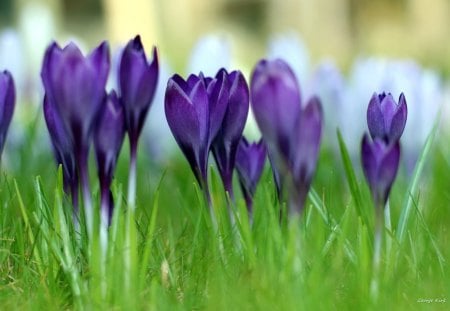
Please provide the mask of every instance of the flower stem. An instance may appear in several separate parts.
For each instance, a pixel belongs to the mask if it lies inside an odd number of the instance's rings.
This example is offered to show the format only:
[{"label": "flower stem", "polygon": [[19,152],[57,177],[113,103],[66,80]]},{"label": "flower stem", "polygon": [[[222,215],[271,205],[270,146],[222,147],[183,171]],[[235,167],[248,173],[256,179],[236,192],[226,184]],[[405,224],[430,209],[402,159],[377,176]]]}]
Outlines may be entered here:
[{"label": "flower stem", "polygon": [[137,177],[136,173],[137,157],[137,150],[138,146],[137,141],[133,140],[130,139],[130,164],[129,168],[128,187],[128,195],[127,200],[129,209],[134,210],[136,206],[136,181]]},{"label": "flower stem", "polygon": [[384,220],[383,209],[383,205],[375,203],[375,231],[374,242],[373,263],[372,276],[370,288],[370,294],[372,301],[376,301],[378,299],[379,293],[380,265],[381,261],[381,254],[383,238]]},{"label": "flower stem", "polygon": [[85,217],[88,235],[89,238],[92,238],[93,232],[93,214],[92,201],[90,191],[89,177],[88,170],[88,151],[84,151],[79,153],[79,157],[78,161],[79,167],[79,172],[81,180],[81,184],[83,200]]}]

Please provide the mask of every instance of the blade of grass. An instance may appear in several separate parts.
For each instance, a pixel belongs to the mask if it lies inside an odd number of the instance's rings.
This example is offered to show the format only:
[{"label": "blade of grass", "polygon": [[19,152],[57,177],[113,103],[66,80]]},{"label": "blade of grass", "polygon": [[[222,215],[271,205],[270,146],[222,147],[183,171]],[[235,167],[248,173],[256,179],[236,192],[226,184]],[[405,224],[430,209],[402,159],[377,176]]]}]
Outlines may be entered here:
[{"label": "blade of grass", "polygon": [[369,225],[367,214],[363,210],[363,201],[360,190],[353,167],[352,162],[349,155],[348,150],[339,129],[337,129],[337,134],[339,145],[341,155],[344,166],[345,172],[350,190],[355,203],[356,210],[358,215],[362,220],[364,225]]},{"label": "blade of grass", "polygon": [[405,239],[409,221],[413,210],[414,195],[417,191],[418,186],[421,175],[429,154],[438,128],[436,123],[432,131],[428,136],[414,170],[408,189],[404,202],[398,223],[396,232],[396,236],[400,244],[403,244],[404,240]]}]

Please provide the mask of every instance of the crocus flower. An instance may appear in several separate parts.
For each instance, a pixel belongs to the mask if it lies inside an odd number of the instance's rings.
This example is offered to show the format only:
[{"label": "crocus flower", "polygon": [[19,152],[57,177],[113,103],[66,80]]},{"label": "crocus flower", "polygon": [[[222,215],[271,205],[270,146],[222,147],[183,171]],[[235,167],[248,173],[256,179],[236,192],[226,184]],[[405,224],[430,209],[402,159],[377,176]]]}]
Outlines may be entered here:
[{"label": "crocus flower", "polygon": [[237,148],[236,161],[236,166],[242,191],[244,195],[249,212],[252,212],[253,199],[256,189],[257,184],[262,174],[265,162],[267,151],[264,141],[261,138],[258,143],[249,143],[245,137],[242,137]]},{"label": "crocus flower", "polygon": [[272,61],[263,60],[258,63],[253,73],[251,83],[251,97],[253,112],[264,139],[268,146],[269,157],[274,168],[275,177],[279,174],[278,184],[280,188],[290,174],[289,183],[292,188],[290,195],[290,204],[291,212],[301,212],[314,174],[317,161],[321,138],[323,113],[319,99],[315,97],[310,98],[305,107],[302,110],[300,92],[297,80],[290,67],[283,60],[277,59]]},{"label": "crocus flower", "polygon": [[362,141],[361,152],[361,158],[364,174],[369,185],[375,205],[378,209],[386,204],[390,190],[396,176],[399,167],[400,149],[399,140],[391,144],[386,144],[381,138],[375,138],[372,142],[367,134],[365,134]]},{"label": "crocus flower", "polygon": [[197,180],[204,191],[209,204],[210,200],[207,182],[207,175],[208,157],[211,144],[220,129],[227,105],[228,97],[228,80],[223,70],[214,78],[204,78],[203,75],[190,75],[186,81],[176,74],[168,81],[165,98],[165,108],[166,118],[177,143],[186,157]]},{"label": "crocus flower", "polygon": [[72,42],[62,49],[54,42],[46,49],[41,75],[48,100],[53,104],[57,113],[60,117],[68,139],[73,143],[76,163],[81,182],[88,233],[93,234],[93,213],[89,186],[88,165],[88,158],[93,129],[99,112],[102,106],[110,64],[108,43],[104,42],[87,56],[83,55],[77,46]]},{"label": "crocus flower", "polygon": [[400,96],[397,104],[391,94],[387,94],[383,93],[379,95],[375,93],[370,100],[367,112],[367,122],[372,139],[379,138],[383,140],[387,143],[392,143],[399,140],[405,127],[407,116],[407,103],[402,92]]},{"label": "crocus flower", "polygon": [[[235,164],[237,148],[243,132],[248,115],[249,105],[249,92],[247,84],[244,77],[241,72],[235,71],[229,74],[224,71],[229,83],[229,96],[226,111],[220,128],[212,144],[212,149],[225,189],[233,200],[234,198],[232,184],[232,176]],[[223,72],[220,70],[219,75]]]},{"label": "crocus flower", "polygon": [[130,167],[129,178],[128,203],[130,208],[135,208],[136,174],[136,160],[138,144],[138,140],[155,93],[159,73],[158,60],[156,48],[153,49],[153,60],[149,64],[140,37],[140,36],[136,36],[134,39],[130,40],[123,51],[119,67],[119,77],[120,97],[124,108],[126,129],[128,134],[130,145]]},{"label": "crocus flower", "polygon": [[12,76],[7,70],[0,72],[0,158],[3,151],[4,146],[9,126],[11,122],[14,110],[15,104],[15,99],[16,95],[14,82]]},{"label": "crocus flower", "polygon": [[48,96],[44,96],[44,102],[43,107],[44,113],[44,117],[51,140],[57,165],[62,164],[64,188],[66,192],[71,194],[74,211],[76,212],[78,208],[78,198],[79,182],[78,175],[75,163],[74,151],[72,141],[68,139],[60,117],[53,103],[49,101]]},{"label": "crocus flower", "polygon": [[114,206],[110,189],[119,154],[125,135],[125,124],[123,108],[114,90],[105,97],[105,103],[96,128],[94,136],[94,143],[98,169],[98,175],[100,183],[101,199],[101,205],[102,215],[109,225],[111,219]]}]

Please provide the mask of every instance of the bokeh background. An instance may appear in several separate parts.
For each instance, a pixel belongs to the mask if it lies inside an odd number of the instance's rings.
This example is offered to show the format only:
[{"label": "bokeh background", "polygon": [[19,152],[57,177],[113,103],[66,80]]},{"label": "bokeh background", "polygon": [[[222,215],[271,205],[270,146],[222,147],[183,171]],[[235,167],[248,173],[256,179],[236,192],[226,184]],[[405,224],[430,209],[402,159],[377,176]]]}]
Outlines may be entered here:
[{"label": "bokeh background", "polygon": [[[45,49],[53,39],[64,45],[70,40],[75,41],[86,53],[105,39],[110,41],[113,65],[109,88],[115,87],[114,79],[121,48],[136,34],[140,34],[148,52],[154,44],[158,47],[161,63],[159,88],[147,123],[149,147],[155,155],[164,154],[174,143],[163,116],[163,100],[166,81],[175,71],[184,75],[201,70],[211,76],[221,65],[230,70],[241,69],[248,79],[254,65],[261,57],[283,57],[292,65],[299,79],[304,98],[316,93],[322,98],[325,112],[327,146],[336,145],[335,128],[340,127],[352,155],[357,158],[361,136],[366,129],[364,118],[367,104],[373,92],[391,91],[396,98],[404,91],[408,102],[409,117],[403,140],[408,166],[412,167],[417,156],[438,115],[447,123],[449,95],[450,53],[450,1],[444,0],[167,0],[0,0],[0,69],[6,68],[13,72],[19,95],[19,103],[10,134],[10,150],[18,149],[26,142],[23,125],[34,123],[44,96],[39,74]],[[258,134],[251,118],[245,133],[256,138]]]},{"label": "bokeh background", "polygon": [[27,66],[38,67],[45,46],[53,39],[64,41],[74,38],[90,47],[105,39],[109,39],[113,47],[122,45],[137,33],[141,34],[147,47],[157,44],[162,56],[168,58],[176,70],[183,70],[193,47],[202,36],[213,33],[225,36],[232,46],[231,52],[235,63],[253,64],[257,58],[264,56],[269,38],[281,33],[294,32],[305,43],[314,62],[323,58],[332,58],[344,71],[349,68],[354,58],[360,55],[388,55],[392,57],[412,58],[445,74],[449,73],[450,63],[450,2],[446,0],[259,0],[56,0],[1,0],[0,5],[0,29],[13,29],[18,35],[27,57]]}]

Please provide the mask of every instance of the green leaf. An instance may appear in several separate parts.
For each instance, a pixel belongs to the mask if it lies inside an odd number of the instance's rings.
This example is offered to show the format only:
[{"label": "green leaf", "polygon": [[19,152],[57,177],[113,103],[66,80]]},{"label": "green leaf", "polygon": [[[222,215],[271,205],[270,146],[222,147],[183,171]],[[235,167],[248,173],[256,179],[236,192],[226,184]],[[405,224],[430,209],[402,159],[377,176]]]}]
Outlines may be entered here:
[{"label": "green leaf", "polygon": [[337,134],[341,155],[344,166],[345,172],[350,190],[353,198],[358,216],[362,219],[364,225],[368,226],[368,219],[366,214],[363,209],[363,201],[360,190],[353,167],[348,151],[340,131],[341,130],[337,129]]},{"label": "green leaf", "polygon": [[422,152],[417,162],[405,197],[404,202],[397,227],[396,236],[400,244],[403,243],[406,236],[408,225],[413,209],[414,195],[417,191],[418,186],[421,175],[431,149],[437,129],[437,122],[432,131],[428,136],[423,148]]}]

